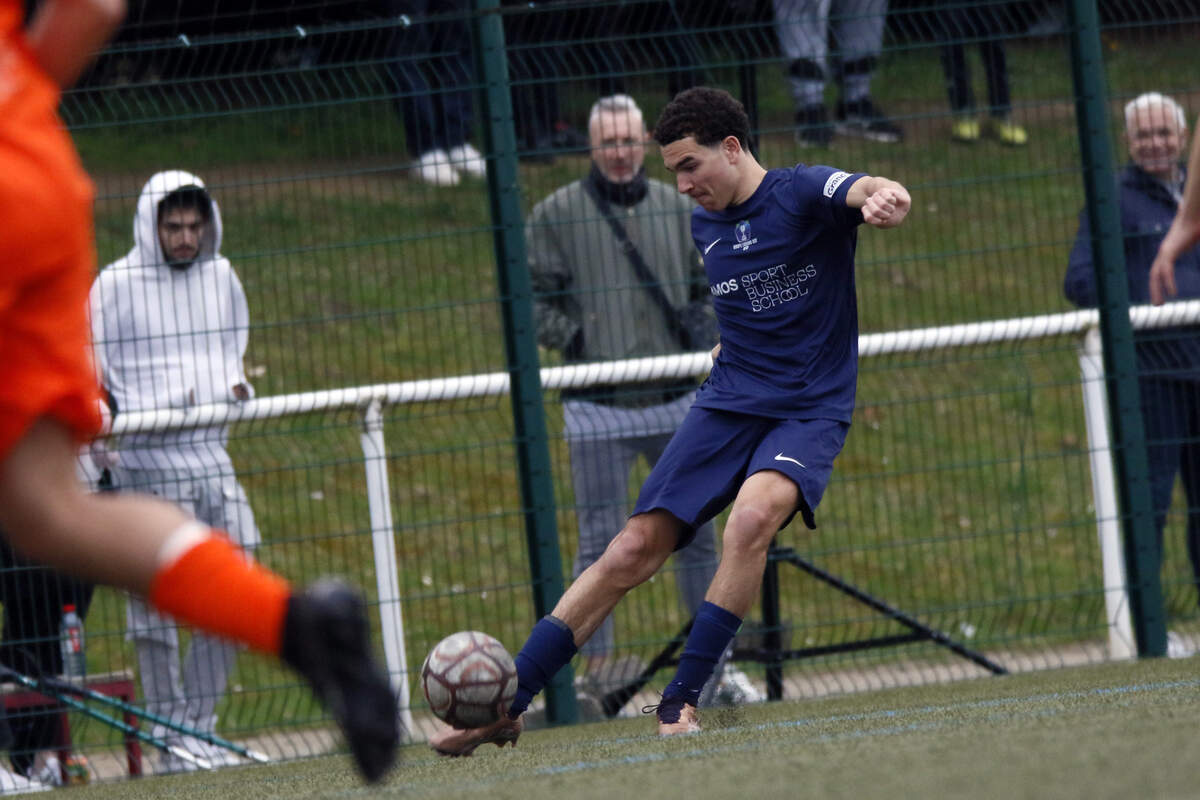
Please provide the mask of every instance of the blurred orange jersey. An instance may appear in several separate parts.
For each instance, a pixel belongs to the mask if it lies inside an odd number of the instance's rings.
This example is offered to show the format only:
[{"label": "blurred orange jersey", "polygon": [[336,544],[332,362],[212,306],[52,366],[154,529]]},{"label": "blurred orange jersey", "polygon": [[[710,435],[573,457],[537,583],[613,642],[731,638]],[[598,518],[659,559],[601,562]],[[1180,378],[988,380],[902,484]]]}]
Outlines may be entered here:
[{"label": "blurred orange jersey", "polygon": [[93,190],[57,112],[59,89],[38,65],[25,40],[22,25],[23,14],[21,0],[0,0],[0,460],[39,417],[50,415],[67,425],[81,441],[91,437],[100,428],[99,390],[91,360],[87,306],[88,291],[95,272],[92,211]]}]

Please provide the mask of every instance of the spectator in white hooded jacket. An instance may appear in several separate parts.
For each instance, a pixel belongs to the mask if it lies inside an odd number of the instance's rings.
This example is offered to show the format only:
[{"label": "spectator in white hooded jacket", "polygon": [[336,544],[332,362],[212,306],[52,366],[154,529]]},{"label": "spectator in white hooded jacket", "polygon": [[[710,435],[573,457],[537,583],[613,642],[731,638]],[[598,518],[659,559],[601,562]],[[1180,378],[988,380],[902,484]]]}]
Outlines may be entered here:
[{"label": "spectator in white hooded jacket", "polygon": [[[198,177],[183,171],[165,171],[152,176],[141,191],[134,220],[134,246],[126,256],[104,267],[91,288],[90,304],[96,364],[117,414],[250,399],[253,391],[244,374],[243,358],[248,338],[249,316],[244,290],[229,261],[220,255],[222,228],[219,209]],[[126,434],[111,453],[114,489],[148,492],[178,504],[201,521],[228,532],[242,547],[252,550],[260,541],[253,515],[226,449],[227,431],[223,426],[176,431]],[[176,623],[149,610],[141,599],[130,598],[127,609],[127,634],[135,644],[147,710],[204,732],[215,731],[215,706],[224,692],[237,650],[230,642],[196,633],[181,666]],[[232,763],[234,756],[192,736],[181,736],[158,725],[154,733],[220,766]],[[189,767],[181,759],[167,755],[159,771],[176,771]]]}]

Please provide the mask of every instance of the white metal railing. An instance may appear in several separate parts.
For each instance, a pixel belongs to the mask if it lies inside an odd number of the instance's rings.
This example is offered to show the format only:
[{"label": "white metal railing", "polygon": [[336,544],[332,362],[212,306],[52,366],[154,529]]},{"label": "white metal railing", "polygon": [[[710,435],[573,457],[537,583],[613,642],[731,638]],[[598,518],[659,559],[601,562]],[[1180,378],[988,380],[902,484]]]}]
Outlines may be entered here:
[{"label": "white metal railing", "polygon": [[[510,383],[509,373],[497,372],[465,376],[407,381],[258,398],[243,403],[202,405],[122,414],[105,428],[111,434],[174,430],[290,416],[326,410],[356,408],[365,409],[375,402],[382,406],[508,394]],[[860,358],[889,354],[973,346],[982,344],[1080,334],[1098,324],[1098,312],[1092,309],[1065,313],[862,335],[859,341]],[[693,353],[541,368],[541,384],[548,389],[684,377],[706,372],[711,364],[707,350]],[[1137,306],[1130,309],[1131,324],[1139,330],[1200,322],[1200,299],[1160,306]]]},{"label": "white metal railing", "polygon": [[[122,414],[107,423],[106,432],[112,434],[185,429],[283,417],[330,410],[357,408],[362,415],[361,445],[363,449],[385,656],[400,697],[405,730],[412,730],[402,609],[398,591],[399,586],[382,419],[383,406],[508,394],[510,374],[496,372],[467,376],[417,380],[259,398],[238,404],[215,404]],[[1080,348],[1080,366],[1091,466],[1095,512],[1102,551],[1110,656],[1118,659],[1135,655],[1118,525],[1115,483],[1108,432],[1108,407],[1096,309],[1073,312],[862,335],[859,341],[860,358],[1079,334],[1090,331]],[[693,353],[542,368],[540,372],[542,387],[549,389],[683,377],[705,373],[711,364],[707,350]],[[1131,307],[1130,322],[1139,330],[1200,322],[1200,299],[1158,306]]]}]

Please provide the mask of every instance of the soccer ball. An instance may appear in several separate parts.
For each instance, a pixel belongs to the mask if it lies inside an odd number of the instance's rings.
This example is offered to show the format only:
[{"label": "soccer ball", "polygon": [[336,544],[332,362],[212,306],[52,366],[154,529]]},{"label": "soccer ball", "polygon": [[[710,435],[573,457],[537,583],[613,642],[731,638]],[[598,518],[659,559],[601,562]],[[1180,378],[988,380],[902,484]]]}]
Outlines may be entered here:
[{"label": "soccer ball", "polygon": [[430,651],[421,669],[422,689],[433,713],[440,719],[456,728],[477,728],[495,722],[515,697],[518,682],[514,661],[502,644],[490,635],[476,631],[461,631],[444,638]]}]

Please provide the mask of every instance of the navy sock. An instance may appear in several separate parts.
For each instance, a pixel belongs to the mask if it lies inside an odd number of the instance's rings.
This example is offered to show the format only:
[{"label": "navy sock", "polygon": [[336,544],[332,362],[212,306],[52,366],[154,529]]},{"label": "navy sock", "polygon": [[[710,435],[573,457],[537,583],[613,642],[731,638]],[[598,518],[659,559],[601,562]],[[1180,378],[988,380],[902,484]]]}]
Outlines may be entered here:
[{"label": "navy sock", "polygon": [[663,691],[663,699],[681,699],[694,706],[698,704],[700,694],[705,684],[711,676],[720,657],[735,635],[743,620],[717,605],[706,601],[701,605],[685,645],[675,677]]},{"label": "navy sock", "polygon": [[514,719],[526,710],[535,695],[573,658],[577,651],[573,634],[565,623],[548,614],[536,623],[524,646],[514,659],[518,676],[518,690],[507,714]]}]

